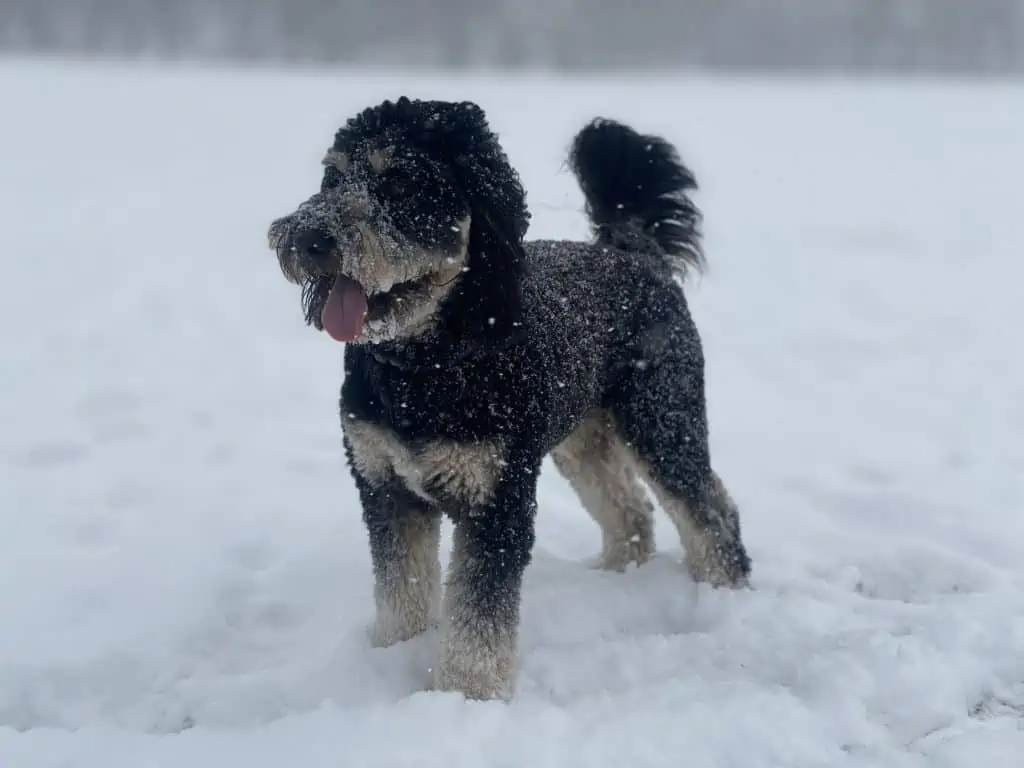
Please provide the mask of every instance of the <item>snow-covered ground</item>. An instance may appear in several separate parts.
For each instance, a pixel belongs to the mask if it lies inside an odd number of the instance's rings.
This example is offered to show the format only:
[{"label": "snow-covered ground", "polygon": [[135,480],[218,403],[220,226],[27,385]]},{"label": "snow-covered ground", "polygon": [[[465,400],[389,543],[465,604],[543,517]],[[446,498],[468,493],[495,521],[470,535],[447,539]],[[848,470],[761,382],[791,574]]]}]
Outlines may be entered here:
[{"label": "snow-covered ground", "polygon": [[[205,72],[6,61],[0,65],[0,213],[0,767],[9,768],[496,766],[501,768],[916,766],[1013,768],[1024,753],[1024,326],[1024,89],[1005,85],[697,79],[565,81]],[[531,236],[585,236],[580,194],[561,161],[572,132],[598,112],[671,136],[700,176],[711,272],[688,288],[706,346],[714,460],[740,503],[756,588],[741,594],[696,589],[679,567],[680,547],[665,518],[658,518],[660,556],[648,566],[618,576],[588,569],[599,531],[549,464],[541,482],[538,543],[525,588],[519,696],[507,706],[423,691],[437,637],[372,651],[364,634],[373,609],[368,555],[353,486],[344,466],[336,414],[342,348],[302,325],[296,289],[284,281],[264,240],[267,223],[314,189],[323,152],[340,120],[367,104],[400,94],[480,100],[523,176],[534,216]]]}]

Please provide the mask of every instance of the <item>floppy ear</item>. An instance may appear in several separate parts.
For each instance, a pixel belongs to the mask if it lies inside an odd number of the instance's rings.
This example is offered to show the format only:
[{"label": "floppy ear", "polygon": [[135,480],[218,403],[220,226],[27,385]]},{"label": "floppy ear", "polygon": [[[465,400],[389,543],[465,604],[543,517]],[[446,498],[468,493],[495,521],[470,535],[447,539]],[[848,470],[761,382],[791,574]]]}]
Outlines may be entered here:
[{"label": "floppy ear", "polygon": [[461,337],[478,341],[487,346],[501,345],[519,337],[522,328],[521,283],[525,257],[522,241],[515,233],[514,223],[509,220],[507,213],[493,206],[494,201],[486,198],[470,198],[471,220],[469,236],[467,272],[463,275],[457,290],[462,294],[459,309],[453,316],[453,329]]},{"label": "floppy ear", "polygon": [[471,216],[469,239],[468,271],[463,275],[452,301],[449,327],[459,337],[489,346],[506,344],[522,334],[521,281],[524,264],[523,240],[530,221],[524,188],[494,133],[490,130],[483,110],[473,102],[434,103],[428,111],[436,149],[452,170],[456,182],[468,202]]}]

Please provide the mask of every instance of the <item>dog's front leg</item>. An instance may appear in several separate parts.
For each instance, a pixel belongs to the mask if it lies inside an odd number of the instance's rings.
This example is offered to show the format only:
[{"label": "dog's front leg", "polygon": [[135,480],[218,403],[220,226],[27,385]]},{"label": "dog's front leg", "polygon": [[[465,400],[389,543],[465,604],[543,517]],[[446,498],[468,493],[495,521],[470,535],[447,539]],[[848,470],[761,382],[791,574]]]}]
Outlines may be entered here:
[{"label": "dog's front leg", "polygon": [[363,519],[367,528],[374,578],[375,618],[371,633],[371,642],[378,647],[388,646],[411,638],[436,623],[439,612],[441,571],[439,556],[441,511],[411,490],[395,472],[392,458],[393,446],[389,434],[379,426],[348,415],[342,418],[344,447],[351,472],[359,493]]},{"label": "dog's front leg", "polygon": [[516,663],[521,588],[524,571],[530,560],[534,540],[535,496],[539,463],[526,457],[509,460],[487,503],[462,510],[456,517],[452,554],[443,607],[440,663],[435,675],[436,689],[460,692],[472,699],[509,699],[513,694]]},{"label": "dog's front leg", "polygon": [[440,596],[440,568],[439,553],[441,514],[393,480],[375,488],[359,482],[364,521],[367,527],[374,575],[375,620],[371,633],[371,642],[378,647],[384,647],[409,639],[436,623]]}]

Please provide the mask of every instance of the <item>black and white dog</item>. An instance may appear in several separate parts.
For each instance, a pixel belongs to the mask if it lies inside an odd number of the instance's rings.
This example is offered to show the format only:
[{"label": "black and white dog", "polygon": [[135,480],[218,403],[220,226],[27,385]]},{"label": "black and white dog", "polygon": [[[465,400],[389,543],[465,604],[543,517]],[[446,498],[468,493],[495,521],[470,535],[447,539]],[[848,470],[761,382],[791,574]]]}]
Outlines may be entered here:
[{"label": "black and white dog", "polygon": [[[521,584],[534,542],[537,483],[543,460],[549,453],[603,532],[602,566],[618,570],[647,561],[654,549],[652,510],[640,481],[645,482],[678,529],[692,576],[717,586],[747,585],[751,563],[742,542],[737,508],[710,464],[702,344],[679,283],[688,269],[703,264],[699,212],[686,194],[697,185],[669,142],[602,118],[585,126],[574,139],[568,159],[585,195],[595,242],[523,241],[530,220],[523,188],[479,105],[402,99],[364,110],[339,130],[325,157],[321,190],[269,228],[269,241],[287,278],[301,286],[305,321],[347,345],[340,407],[345,449],[359,492],[372,555],[376,608],[373,641],[382,646],[403,641],[439,623],[442,639],[434,686],[476,698],[509,698],[514,690]],[[442,514],[454,520],[453,552],[442,602],[439,541]]]}]

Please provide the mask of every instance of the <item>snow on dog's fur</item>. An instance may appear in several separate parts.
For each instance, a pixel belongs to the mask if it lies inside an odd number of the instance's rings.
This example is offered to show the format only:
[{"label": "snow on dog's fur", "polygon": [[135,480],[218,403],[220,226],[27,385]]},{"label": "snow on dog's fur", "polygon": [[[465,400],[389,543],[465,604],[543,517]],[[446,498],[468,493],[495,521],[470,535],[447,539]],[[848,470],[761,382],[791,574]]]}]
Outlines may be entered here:
[{"label": "snow on dog's fur", "polygon": [[[522,578],[533,548],[538,472],[549,453],[602,530],[604,567],[617,570],[646,561],[654,550],[652,510],[640,482],[644,481],[677,527],[693,577],[717,586],[739,587],[747,584],[751,564],[741,539],[738,510],[710,464],[702,346],[679,280],[703,262],[699,213],[687,194],[697,183],[668,141],[601,118],[583,127],[573,141],[569,162],[585,194],[594,242],[524,241],[529,219],[523,187],[477,104],[402,99],[366,109],[341,128],[327,153],[321,190],[270,226],[269,239],[286,277],[301,286],[306,321],[347,345],[340,407],[345,446],[369,533],[377,614],[372,637],[381,646],[403,641],[439,622],[443,634],[435,686],[477,698],[508,698],[513,694]],[[444,513],[455,522],[454,551],[442,601],[438,530]]]}]

